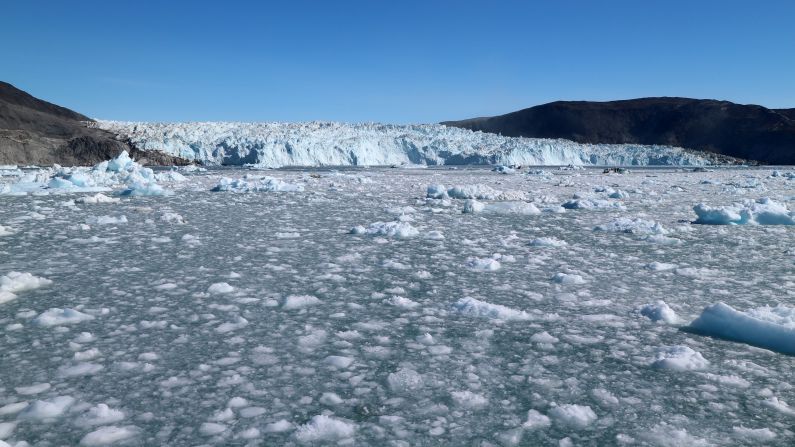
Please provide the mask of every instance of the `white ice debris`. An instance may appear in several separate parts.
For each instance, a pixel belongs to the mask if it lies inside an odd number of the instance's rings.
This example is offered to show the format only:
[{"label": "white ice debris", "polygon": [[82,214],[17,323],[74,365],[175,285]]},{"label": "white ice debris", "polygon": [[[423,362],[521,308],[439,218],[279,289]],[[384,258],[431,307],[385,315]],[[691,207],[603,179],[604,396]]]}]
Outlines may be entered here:
[{"label": "white ice debris", "polygon": [[234,292],[235,288],[229,284],[225,282],[220,282],[212,284],[208,288],[208,292],[212,294],[226,294]]},{"label": "white ice debris", "polygon": [[85,435],[80,441],[80,445],[89,447],[96,446],[101,446],[117,444],[135,437],[140,433],[140,429],[135,426],[114,426],[110,426],[102,427]]},{"label": "white ice debris", "polygon": [[86,219],[86,223],[92,225],[114,225],[118,224],[127,223],[128,221],[126,216],[91,216]]},{"label": "white ice debris", "polygon": [[38,277],[26,272],[20,272],[12,271],[0,277],[0,304],[16,299],[18,293],[26,291],[32,290],[51,285],[53,282],[47,278]]},{"label": "white ice debris", "polygon": [[118,203],[122,199],[107,196],[101,193],[98,193],[92,196],[85,196],[75,199],[75,203],[93,204],[110,203]]},{"label": "white ice debris", "polygon": [[523,424],[522,427],[528,430],[544,429],[551,425],[551,421],[549,417],[537,411],[537,410],[532,409],[528,410],[527,419]]},{"label": "white ice debris", "polygon": [[573,404],[556,405],[549,410],[548,414],[555,423],[569,428],[582,429],[587,427],[598,419],[597,415],[589,406]]},{"label": "white ice debris", "polygon": [[469,390],[464,390],[462,391],[455,391],[451,392],[451,396],[455,404],[460,407],[472,410],[487,408],[489,402],[488,399],[481,394],[475,393]]},{"label": "white ice debris", "polygon": [[295,433],[296,439],[301,443],[306,444],[321,443],[338,442],[350,439],[354,437],[356,428],[355,424],[341,419],[324,415],[316,415],[308,422],[297,429]]},{"label": "white ice debris", "polygon": [[235,179],[227,178],[222,178],[211,190],[217,192],[227,191],[236,193],[257,192],[299,192],[304,190],[303,185],[288,183],[278,179],[270,177],[264,177],[249,174],[243,177]]},{"label": "white ice debris", "polygon": [[[180,180],[173,177],[159,177],[152,169],[144,167],[132,160],[127,152],[124,151],[115,158],[98,164],[92,168],[80,167],[65,167],[55,166],[25,173],[17,178],[15,182],[0,184],[0,195],[6,194],[11,195],[66,193],[107,192],[126,185],[127,187],[121,194],[128,195],[162,195],[170,193],[159,186],[158,181],[170,182]],[[112,203],[106,195],[79,198],[80,203]]]},{"label": "white ice debris", "polygon": [[647,304],[640,307],[639,310],[640,315],[645,317],[652,321],[661,321],[668,324],[676,324],[679,320],[679,319],[675,312],[662,300],[659,300],[655,303]]},{"label": "white ice debris", "polygon": [[87,412],[83,414],[75,420],[75,425],[83,427],[88,427],[100,425],[109,425],[120,421],[125,418],[125,414],[120,410],[110,408],[108,405],[103,403],[89,408]]},{"label": "white ice debris", "polygon": [[32,321],[40,326],[52,326],[70,324],[74,324],[94,319],[94,316],[80,312],[76,310],[68,308],[52,308],[40,314],[40,315]]},{"label": "white ice debris", "polygon": [[573,273],[567,273],[561,272],[555,274],[552,278],[553,282],[564,285],[577,285],[584,284],[587,282],[581,275]]},{"label": "white ice debris", "polygon": [[701,334],[722,338],[752,345],[795,356],[795,308],[786,306],[764,307],[752,309],[744,313],[736,310],[722,301],[705,308],[699,317],[688,325],[688,329]]},{"label": "white ice debris", "polygon": [[65,414],[68,409],[76,402],[76,399],[70,396],[59,396],[44,400],[36,400],[26,407],[19,415],[19,419],[45,420],[59,417]]},{"label": "white ice debris", "polygon": [[471,257],[466,260],[466,265],[470,270],[483,272],[486,271],[495,271],[501,269],[501,263],[497,259],[491,258],[483,258]]},{"label": "white ice debris", "polygon": [[568,245],[567,242],[553,237],[539,237],[541,238],[536,238],[531,241],[530,245],[538,247],[563,247]]},{"label": "white ice debris", "polygon": [[580,165],[587,164],[616,166],[631,165],[704,165],[708,160],[691,152],[667,146],[580,144],[562,140],[514,138],[433,124],[427,125],[352,124],[328,122],[284,123],[154,123],[99,121],[94,125],[129,139],[142,150],[157,150],[207,164],[243,165],[254,164],[271,167],[292,166],[392,165],[491,164],[516,165]]},{"label": "white ice debris", "polygon": [[408,239],[419,235],[419,231],[408,222],[392,221],[388,222],[375,222],[371,224],[367,228],[360,226],[355,227],[349,232],[352,234],[364,234],[374,236],[385,236],[398,239]]},{"label": "white ice debris", "polygon": [[520,320],[529,320],[531,316],[524,311],[520,311],[503,305],[495,304],[469,297],[458,299],[452,306],[454,310],[464,315],[505,321]]},{"label": "white ice debris", "polygon": [[316,297],[308,295],[291,295],[286,297],[281,307],[286,310],[292,310],[305,308],[310,306],[314,306],[320,304],[321,300]]},{"label": "white ice debris", "polygon": [[647,220],[636,218],[619,218],[607,224],[599,225],[594,228],[595,231],[616,232],[638,234],[651,234],[664,235],[670,233],[661,224],[655,221]]},{"label": "white ice debris", "polygon": [[709,363],[700,353],[687,346],[668,346],[659,348],[651,364],[652,368],[665,369],[677,371],[698,370],[707,368]]},{"label": "white ice debris", "polygon": [[513,201],[489,203],[480,202],[474,199],[470,199],[465,202],[463,209],[463,213],[507,214],[530,215],[542,214],[541,212],[534,204],[527,202]]},{"label": "white ice debris", "polygon": [[750,200],[729,206],[713,207],[703,204],[695,205],[694,211],[698,217],[694,223],[712,225],[795,225],[795,217],[786,204],[777,202],[769,198],[762,198],[754,201]]}]

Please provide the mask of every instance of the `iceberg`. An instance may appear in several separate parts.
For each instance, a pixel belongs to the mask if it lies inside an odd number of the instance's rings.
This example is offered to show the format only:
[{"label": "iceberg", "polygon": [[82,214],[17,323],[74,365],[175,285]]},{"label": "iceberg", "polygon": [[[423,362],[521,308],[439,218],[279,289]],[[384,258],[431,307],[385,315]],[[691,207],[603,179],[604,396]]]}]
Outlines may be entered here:
[{"label": "iceberg", "polygon": [[769,198],[762,198],[755,201],[751,200],[729,206],[719,207],[714,207],[703,204],[699,204],[694,207],[694,211],[698,217],[693,223],[711,225],[795,225],[795,218],[792,211],[785,204],[777,202]]},{"label": "iceberg", "polygon": [[771,307],[767,306],[749,310],[748,312],[741,312],[722,302],[718,302],[705,308],[700,316],[684,329],[691,332],[747,344],[790,355],[795,355],[795,308],[783,306]]}]

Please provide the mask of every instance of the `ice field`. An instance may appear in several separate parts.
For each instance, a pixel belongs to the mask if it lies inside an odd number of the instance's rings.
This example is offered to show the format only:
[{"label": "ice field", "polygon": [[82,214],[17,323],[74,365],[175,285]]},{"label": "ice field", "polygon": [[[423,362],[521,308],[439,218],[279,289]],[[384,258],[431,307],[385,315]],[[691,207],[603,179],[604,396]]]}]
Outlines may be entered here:
[{"label": "ice field", "polygon": [[688,168],[641,168],[625,174],[604,174],[601,169],[528,168],[503,174],[484,167],[306,169],[302,170],[208,169],[150,170],[122,157],[91,169],[0,169],[0,440],[0,445],[357,445],[432,446],[651,445],[655,446],[788,445],[795,443],[795,362],[795,254],[793,242],[795,170],[767,168],[720,168],[700,173]]}]

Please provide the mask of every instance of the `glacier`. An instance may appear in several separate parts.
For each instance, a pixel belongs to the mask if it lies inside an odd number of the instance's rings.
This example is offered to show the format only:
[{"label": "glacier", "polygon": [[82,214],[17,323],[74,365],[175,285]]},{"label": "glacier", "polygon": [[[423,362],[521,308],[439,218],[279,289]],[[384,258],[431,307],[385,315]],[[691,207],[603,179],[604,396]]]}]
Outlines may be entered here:
[{"label": "glacier", "polygon": [[108,121],[99,120],[91,125],[110,132],[144,150],[156,150],[208,165],[254,165],[273,168],[289,166],[375,166],[398,165],[552,165],[637,166],[660,165],[701,166],[711,164],[715,158],[709,154],[668,146],[652,146],[633,144],[581,144],[559,139],[514,138],[433,124],[399,125],[371,123],[354,124],[330,122],[276,123],[272,122],[252,123],[218,122],[159,123]]}]

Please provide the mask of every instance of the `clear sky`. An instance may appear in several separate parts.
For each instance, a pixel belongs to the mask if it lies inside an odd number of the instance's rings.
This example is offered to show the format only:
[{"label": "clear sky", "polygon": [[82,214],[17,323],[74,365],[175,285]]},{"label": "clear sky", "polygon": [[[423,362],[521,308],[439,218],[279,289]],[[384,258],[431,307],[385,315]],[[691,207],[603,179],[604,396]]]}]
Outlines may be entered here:
[{"label": "clear sky", "polygon": [[4,3],[0,15],[0,78],[37,96],[96,118],[155,121],[303,121],[308,120],[426,122],[499,114],[559,99],[605,100],[649,96],[681,96],[724,99],[773,107],[795,107],[795,1],[630,0],[482,1],[293,0],[280,2],[221,0],[217,1],[13,0]]}]

